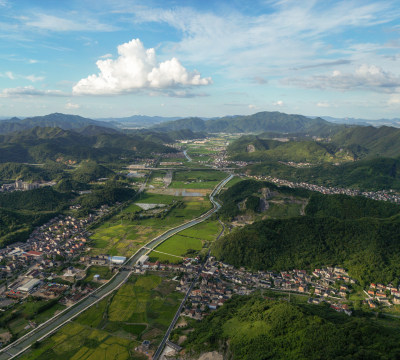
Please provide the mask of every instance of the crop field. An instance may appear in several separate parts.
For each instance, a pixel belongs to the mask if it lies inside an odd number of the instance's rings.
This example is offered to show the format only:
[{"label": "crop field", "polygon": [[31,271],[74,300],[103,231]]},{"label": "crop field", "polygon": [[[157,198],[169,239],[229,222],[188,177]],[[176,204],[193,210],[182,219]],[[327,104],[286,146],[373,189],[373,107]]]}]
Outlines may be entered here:
[{"label": "crop field", "polygon": [[176,197],[168,195],[146,193],[137,201],[141,203],[147,203],[166,204],[171,206],[165,208],[167,212],[152,216],[153,215],[139,217],[146,212],[135,213],[131,212],[131,206],[127,207],[95,229],[90,238],[92,250],[89,252],[94,255],[105,254],[113,255],[130,256],[141,246],[163,232],[172,227],[199,216],[211,208],[211,204],[208,199],[184,197]]},{"label": "crop field", "polygon": [[183,260],[179,257],[167,255],[169,254],[183,257],[188,256],[193,257],[200,251],[207,242],[214,241],[222,229],[221,225],[216,221],[206,221],[183,231],[171,237],[154,249],[167,254],[152,251],[150,254],[150,261],[156,261],[174,263],[178,263]]},{"label": "crop field", "polygon": [[169,188],[196,189],[211,189],[215,187],[218,183],[226,177],[226,173],[220,172],[218,171],[195,170],[191,171],[178,171],[174,172],[173,176],[173,180]]},{"label": "crop field", "polygon": [[50,360],[57,359],[92,360],[107,359],[105,360],[146,359],[142,355],[133,350],[145,339],[151,340],[151,348],[156,348],[181,302],[183,295],[175,291],[176,283],[164,277],[151,275],[134,276],[113,295],[106,298],[86,311],[73,321],[62,328],[54,335],[40,343],[38,347],[32,350],[22,358],[26,360]]},{"label": "crop field", "polygon": [[158,171],[153,171],[149,180],[148,185],[153,186],[159,187],[164,185],[164,181],[163,180],[167,172],[166,170],[162,171],[156,170]]},{"label": "crop field", "polygon": [[28,301],[14,305],[11,311],[1,313],[0,317],[0,321],[5,324],[11,333],[16,336],[19,337],[33,329],[29,325],[29,320],[39,324],[47,320],[54,315],[56,311],[59,311],[65,308],[63,305],[56,303],[48,308],[49,301],[41,300],[39,301]]}]

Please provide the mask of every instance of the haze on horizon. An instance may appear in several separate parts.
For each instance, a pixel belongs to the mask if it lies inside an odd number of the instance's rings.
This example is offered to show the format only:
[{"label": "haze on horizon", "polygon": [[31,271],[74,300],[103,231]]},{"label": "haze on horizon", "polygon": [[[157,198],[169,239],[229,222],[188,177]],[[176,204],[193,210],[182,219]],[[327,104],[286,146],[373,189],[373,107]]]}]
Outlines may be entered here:
[{"label": "haze on horizon", "polygon": [[314,1],[276,0],[245,2],[233,1],[186,1],[184,6],[174,1],[107,1],[95,2],[88,0],[62,2],[30,0],[12,1],[0,0],[0,116],[34,116],[56,112],[73,113],[92,118],[121,117],[139,114],[154,116],[195,116],[212,117],[237,114],[251,114],[263,110],[307,115],[374,119],[399,117],[400,103],[400,10],[394,1]]}]

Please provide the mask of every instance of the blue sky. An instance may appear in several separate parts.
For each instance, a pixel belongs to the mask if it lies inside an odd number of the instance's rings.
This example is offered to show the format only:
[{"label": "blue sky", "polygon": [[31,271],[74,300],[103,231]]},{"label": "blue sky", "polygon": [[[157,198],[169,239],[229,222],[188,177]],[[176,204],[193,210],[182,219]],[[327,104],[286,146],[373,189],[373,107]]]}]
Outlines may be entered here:
[{"label": "blue sky", "polygon": [[57,112],[72,113],[94,118],[131,116],[135,114],[167,116],[201,116],[208,117],[269,111],[340,117],[358,117],[371,119],[400,117],[400,8],[397,1],[266,0],[262,1],[203,1],[61,0],[0,0],[0,116],[32,116]]}]

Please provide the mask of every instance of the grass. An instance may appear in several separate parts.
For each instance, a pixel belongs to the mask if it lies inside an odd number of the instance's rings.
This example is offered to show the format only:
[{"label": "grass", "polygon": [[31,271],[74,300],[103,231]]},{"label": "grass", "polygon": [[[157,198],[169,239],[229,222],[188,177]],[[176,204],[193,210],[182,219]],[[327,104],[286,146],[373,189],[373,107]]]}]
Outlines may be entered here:
[{"label": "grass", "polygon": [[150,339],[154,349],[169,325],[184,295],[174,291],[176,283],[164,277],[153,275],[144,276],[134,276],[118,290],[114,296],[110,296],[103,300],[86,311],[73,321],[69,323],[52,336],[40,343],[38,348],[32,349],[24,355],[21,359],[28,360],[65,360],[69,359],[78,360],[95,360],[102,359],[109,360],[145,359],[142,355],[133,351],[136,346],[140,344],[143,339]]},{"label": "grass", "polygon": [[154,249],[167,254],[163,254],[152,251],[149,256],[151,261],[156,261],[174,263],[178,263],[183,260],[179,257],[167,255],[168,254],[180,256],[182,257],[189,256],[193,257],[201,250],[206,242],[215,240],[222,229],[220,224],[216,221],[207,221],[194,226],[175,235],[165,241]]},{"label": "grass", "polygon": [[244,180],[240,177],[236,176],[232,178],[224,187],[225,188],[229,188],[238,183]]},{"label": "grass", "polygon": [[112,273],[109,267],[105,266],[92,266],[88,268],[86,276],[84,280],[86,282],[92,282],[93,280],[94,275],[98,274],[99,275],[101,280],[105,279],[107,280],[111,278],[112,277]]},{"label": "grass", "polygon": [[218,171],[195,170],[191,171],[175,171],[173,176],[173,180],[169,188],[184,188],[191,189],[189,188],[198,189],[211,189],[215,187],[218,183],[226,177],[225,173]]}]

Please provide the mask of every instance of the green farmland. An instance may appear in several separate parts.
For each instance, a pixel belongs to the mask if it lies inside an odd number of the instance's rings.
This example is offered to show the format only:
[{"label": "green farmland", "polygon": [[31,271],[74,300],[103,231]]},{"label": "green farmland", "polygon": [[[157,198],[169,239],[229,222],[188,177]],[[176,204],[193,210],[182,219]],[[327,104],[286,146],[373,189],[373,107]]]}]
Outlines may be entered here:
[{"label": "green farmland", "polygon": [[166,204],[168,206],[162,209],[160,213],[156,214],[138,209],[137,205],[131,205],[112,217],[96,228],[90,238],[92,250],[89,252],[94,255],[105,254],[113,255],[130,256],[139,248],[149,241],[172,227],[179,225],[204,213],[211,208],[211,204],[208,199],[198,198],[188,198],[184,197],[178,198],[169,195],[151,194],[146,193],[136,202],[141,203],[145,203]]},{"label": "green farmland", "polygon": [[176,283],[164,277],[152,275],[132,276],[115,294],[106,298],[86,311],[73,321],[59,330],[56,334],[45,340],[22,358],[26,360],[50,360],[54,359],[63,360],[71,359],[76,360],[95,360],[102,359],[106,360],[147,359],[143,354],[137,353],[134,349],[144,340],[151,340],[151,349],[155,349],[169,325],[183,297],[181,293],[174,291]]},{"label": "green farmland", "polygon": [[[155,249],[160,252],[150,252],[150,261],[156,261],[174,263],[178,263],[182,261],[182,257],[186,256],[191,257],[195,256],[203,247],[208,245],[208,243],[216,239],[216,238],[221,231],[221,225],[216,221],[207,221],[194,226],[179,233],[166,240]],[[171,255],[177,255],[175,256],[169,256]]]},{"label": "green farmland", "polygon": [[195,170],[191,171],[175,171],[173,175],[173,180],[169,188],[195,189],[212,189],[221,181],[226,177],[226,173],[218,171],[206,170]]}]

